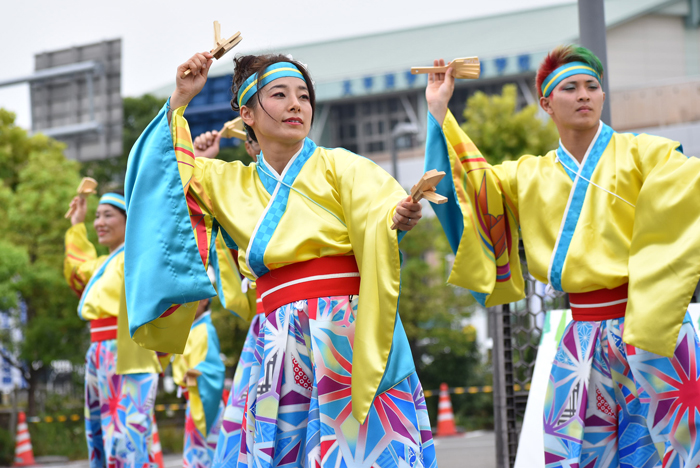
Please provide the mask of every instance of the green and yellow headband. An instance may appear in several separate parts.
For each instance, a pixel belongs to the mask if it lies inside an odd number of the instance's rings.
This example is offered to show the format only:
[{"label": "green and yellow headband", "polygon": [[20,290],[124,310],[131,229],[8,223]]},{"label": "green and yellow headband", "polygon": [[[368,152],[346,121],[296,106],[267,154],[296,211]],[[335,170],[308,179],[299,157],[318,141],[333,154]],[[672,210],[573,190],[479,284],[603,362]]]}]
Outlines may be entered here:
[{"label": "green and yellow headband", "polygon": [[602,85],[602,77],[592,68],[588,64],[581,62],[571,62],[561,66],[556,69],[543,81],[541,90],[543,97],[548,97],[556,86],[562,81],[567,78],[574,75],[583,74],[589,75],[595,77]]},{"label": "green and yellow headband", "polygon": [[238,95],[238,105],[241,107],[246,104],[249,100],[257,91],[276,79],[287,77],[293,77],[298,78],[306,82],[303,75],[293,63],[287,62],[278,62],[268,66],[259,81],[258,76],[258,72],[252,75],[244,81],[239,90]]},{"label": "green and yellow headband", "polygon": [[99,204],[109,204],[114,206],[122,210],[126,211],[126,205],[124,196],[116,193],[105,193],[100,199]]}]

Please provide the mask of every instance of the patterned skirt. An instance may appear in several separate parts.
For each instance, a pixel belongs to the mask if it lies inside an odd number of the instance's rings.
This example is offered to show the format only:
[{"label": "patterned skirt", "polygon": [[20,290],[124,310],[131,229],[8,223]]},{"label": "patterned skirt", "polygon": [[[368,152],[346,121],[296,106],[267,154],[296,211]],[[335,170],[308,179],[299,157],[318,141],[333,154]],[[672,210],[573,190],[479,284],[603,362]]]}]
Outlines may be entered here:
[{"label": "patterned skirt", "polygon": [[134,468],[148,467],[152,463],[156,463],[157,454],[154,445],[155,427],[153,415],[158,378],[157,374],[140,374],[120,375],[116,374],[117,344],[115,339],[92,343],[86,355],[85,410],[86,432],[89,459],[91,468],[119,468],[123,467]]},{"label": "patterned skirt", "polygon": [[700,343],[689,316],[686,312],[673,358],[663,357],[623,343],[624,318],[597,322],[572,321],[564,333],[554,361],[546,395],[544,417],[546,467],[570,467],[591,468],[614,467],[700,467]]},{"label": "patterned skirt", "polygon": [[236,467],[240,450],[241,430],[245,409],[252,367],[259,367],[255,354],[256,344],[258,337],[261,323],[264,319],[264,314],[257,314],[252,319],[234,376],[231,391],[225,409],[216,447],[216,452],[214,456],[214,466],[221,467]]},{"label": "patterned skirt", "polygon": [[183,451],[183,468],[208,468],[212,466],[215,450],[219,436],[221,423],[221,418],[223,411],[223,402],[221,403],[218,416],[207,436],[201,433],[191,415],[191,411],[190,402],[188,401],[186,412]]},{"label": "patterned skirt", "polygon": [[352,417],[350,390],[357,296],[339,296],[299,301],[279,308],[262,321],[254,352],[255,362],[250,370],[249,389],[242,420],[242,435],[237,459],[238,467],[374,467],[378,468],[401,467],[417,467],[436,468],[437,462],[422,388],[415,372],[388,391],[376,397],[366,421],[362,425]]}]

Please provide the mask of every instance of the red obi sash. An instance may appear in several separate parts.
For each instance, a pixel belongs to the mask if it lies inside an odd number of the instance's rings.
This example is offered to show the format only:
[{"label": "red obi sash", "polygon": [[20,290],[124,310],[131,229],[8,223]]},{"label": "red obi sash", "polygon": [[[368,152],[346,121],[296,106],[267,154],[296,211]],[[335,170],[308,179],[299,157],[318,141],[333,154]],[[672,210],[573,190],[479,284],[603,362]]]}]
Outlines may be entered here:
[{"label": "red obi sash", "polygon": [[355,257],[351,256],[341,256],[325,257],[288,265],[271,271],[256,280],[257,289],[261,299],[264,311],[268,315],[283,305],[300,300],[331,296],[358,295],[360,288],[360,276]]},{"label": "red obi sash", "polygon": [[97,319],[90,321],[91,342],[97,342],[109,340],[117,338],[117,317],[110,317],[102,319]]},{"label": "red obi sash", "polygon": [[626,283],[614,289],[604,289],[583,293],[569,293],[570,306],[572,311],[573,319],[579,321],[601,321],[611,319],[624,318],[628,299],[628,284]]},{"label": "red obi sash", "polygon": [[262,314],[264,313],[264,309],[261,297],[260,296],[260,290],[256,288],[256,314]]}]

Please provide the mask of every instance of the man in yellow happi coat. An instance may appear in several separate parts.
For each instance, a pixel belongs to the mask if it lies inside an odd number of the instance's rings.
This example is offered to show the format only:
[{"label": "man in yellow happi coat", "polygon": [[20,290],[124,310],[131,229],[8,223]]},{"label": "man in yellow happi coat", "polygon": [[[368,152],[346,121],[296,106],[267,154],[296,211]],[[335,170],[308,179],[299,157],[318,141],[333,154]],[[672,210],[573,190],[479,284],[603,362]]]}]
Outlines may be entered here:
[{"label": "man in yellow happi coat", "polygon": [[585,48],[571,46],[554,49],[543,62],[536,78],[541,107],[555,121],[561,138],[559,147],[543,156],[528,155],[491,167],[446,107],[455,87],[452,73],[430,75],[426,95],[430,113],[425,168],[443,170],[448,174],[438,186],[438,192],[449,198],[446,204],[434,207],[456,255],[449,282],[471,290],[476,299],[486,307],[517,301],[525,297],[518,247],[522,236],[529,272],[540,281],[569,294],[574,320],[564,332],[552,370],[545,402],[545,462],[547,467],[662,466],[696,466],[700,465],[699,416],[700,374],[698,369],[700,346],[686,309],[700,277],[700,160],[683,155],[680,143],[644,134],[617,133],[599,120],[606,96],[601,89],[603,69],[599,59]]}]

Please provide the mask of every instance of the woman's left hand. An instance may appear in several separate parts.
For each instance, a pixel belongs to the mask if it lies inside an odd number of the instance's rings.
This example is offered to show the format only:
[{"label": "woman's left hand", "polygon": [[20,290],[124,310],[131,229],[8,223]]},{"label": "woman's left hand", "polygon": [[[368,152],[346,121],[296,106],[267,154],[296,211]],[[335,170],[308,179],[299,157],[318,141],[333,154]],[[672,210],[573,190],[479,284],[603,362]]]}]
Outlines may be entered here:
[{"label": "woman's left hand", "polygon": [[410,231],[418,222],[422,216],[422,205],[418,202],[413,202],[411,197],[409,196],[397,204],[394,215],[392,219],[397,229],[404,231]]}]

